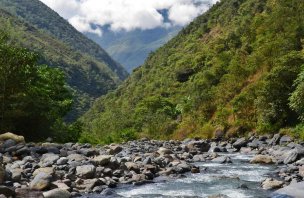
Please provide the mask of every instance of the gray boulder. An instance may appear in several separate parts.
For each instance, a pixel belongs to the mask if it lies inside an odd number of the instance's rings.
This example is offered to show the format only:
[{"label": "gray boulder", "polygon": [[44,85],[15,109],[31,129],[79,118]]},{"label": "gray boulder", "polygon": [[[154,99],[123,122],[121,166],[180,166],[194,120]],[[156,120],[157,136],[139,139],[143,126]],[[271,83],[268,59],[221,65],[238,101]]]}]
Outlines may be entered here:
[{"label": "gray boulder", "polygon": [[269,145],[277,145],[279,142],[281,135],[279,134],[275,134],[271,140],[269,141]]},{"label": "gray boulder", "polygon": [[237,149],[241,149],[239,148],[244,147],[247,145],[247,140],[244,138],[240,138],[235,142],[233,143],[233,147]]},{"label": "gray boulder", "polygon": [[85,179],[89,179],[93,178],[95,173],[96,169],[94,165],[84,165],[82,166],[77,166],[76,171],[76,175],[80,177]]},{"label": "gray boulder", "polygon": [[36,175],[34,179],[32,180],[30,184],[30,188],[33,190],[42,190],[46,189],[50,186],[52,178],[51,176],[43,172],[40,172],[40,173]]},{"label": "gray boulder", "polygon": [[304,192],[304,182],[298,182],[300,183],[295,183],[291,184],[288,186],[283,188],[276,191],[271,194],[271,198],[303,198]]}]

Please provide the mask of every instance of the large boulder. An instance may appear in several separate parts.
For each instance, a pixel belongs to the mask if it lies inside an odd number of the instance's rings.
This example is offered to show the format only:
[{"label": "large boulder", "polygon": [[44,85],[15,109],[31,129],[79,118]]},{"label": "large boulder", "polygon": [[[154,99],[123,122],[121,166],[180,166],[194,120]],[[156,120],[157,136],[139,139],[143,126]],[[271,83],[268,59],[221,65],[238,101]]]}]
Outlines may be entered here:
[{"label": "large boulder", "polygon": [[76,171],[76,175],[80,177],[85,179],[89,179],[93,178],[95,173],[96,169],[94,165],[84,165],[82,166],[77,166]]},{"label": "large boulder", "polygon": [[41,172],[40,173],[36,175],[34,179],[32,180],[30,184],[30,188],[33,190],[44,190],[48,188],[49,187],[50,187],[51,182],[52,178],[51,176],[45,173]]},{"label": "large boulder", "polygon": [[60,189],[56,188],[58,189],[54,189],[43,193],[43,196],[46,198],[70,198],[71,196],[70,192],[66,190]]},{"label": "large boulder", "polygon": [[0,135],[0,141],[2,141],[2,142],[10,139],[13,140],[18,143],[24,143],[25,141],[24,137],[23,136],[19,136],[9,132],[5,133]]},{"label": "large boulder", "polygon": [[275,189],[281,188],[284,184],[284,182],[282,181],[276,180],[271,178],[267,178],[266,180],[262,182],[262,188],[266,190]]},{"label": "large boulder", "polygon": [[295,183],[291,184],[288,186],[278,190],[272,193],[271,196],[273,198],[303,198],[304,192],[304,180],[303,182]]},{"label": "large boulder", "polygon": [[258,155],[254,156],[251,160],[250,163],[257,164],[272,164],[274,163],[274,159],[270,156],[266,155]]}]

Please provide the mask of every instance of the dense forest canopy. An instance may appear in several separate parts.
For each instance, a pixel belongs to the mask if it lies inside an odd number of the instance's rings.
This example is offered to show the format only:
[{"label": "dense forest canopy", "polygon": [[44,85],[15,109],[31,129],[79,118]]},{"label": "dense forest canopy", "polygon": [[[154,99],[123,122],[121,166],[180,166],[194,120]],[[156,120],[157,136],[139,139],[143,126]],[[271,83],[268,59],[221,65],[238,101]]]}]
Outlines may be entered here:
[{"label": "dense forest canopy", "polygon": [[151,54],[143,66],[135,70],[133,74],[115,91],[97,100],[94,105],[80,120],[86,125],[81,141],[102,142],[121,141],[125,139],[146,136],[154,138],[175,138],[180,139],[193,136],[202,137],[212,137],[215,129],[225,131],[227,136],[242,135],[246,132],[273,133],[282,128],[299,126],[292,133],[304,134],[301,124],[303,117],[303,81],[304,53],[303,48],[304,40],[304,4],[298,0],[223,0],[211,8],[208,12],[199,17],[195,20],[164,46]]},{"label": "dense forest canopy", "polygon": [[55,126],[55,123],[63,123],[62,118],[68,113],[71,108],[72,102],[72,96],[71,91],[66,84],[66,79],[64,74],[61,70],[44,65],[38,64],[38,55],[23,48],[12,46],[5,37],[5,33],[1,32],[0,45],[0,94],[0,103],[1,107],[0,114],[0,131],[12,131],[25,136],[33,140],[38,140],[55,134],[51,128]]},{"label": "dense forest canopy", "polygon": [[62,69],[67,77],[68,84],[73,90],[73,94],[75,98],[75,102],[70,112],[67,117],[67,120],[72,121],[76,120],[79,116],[89,109],[92,102],[97,98],[116,88],[127,75],[127,72],[117,63],[111,59],[104,50],[95,43],[87,38],[75,29],[64,19],[52,10],[38,0],[12,0],[14,1],[0,0],[0,29],[8,31],[9,39],[18,46],[27,48],[34,51],[40,55],[39,62],[54,67],[58,67]]}]

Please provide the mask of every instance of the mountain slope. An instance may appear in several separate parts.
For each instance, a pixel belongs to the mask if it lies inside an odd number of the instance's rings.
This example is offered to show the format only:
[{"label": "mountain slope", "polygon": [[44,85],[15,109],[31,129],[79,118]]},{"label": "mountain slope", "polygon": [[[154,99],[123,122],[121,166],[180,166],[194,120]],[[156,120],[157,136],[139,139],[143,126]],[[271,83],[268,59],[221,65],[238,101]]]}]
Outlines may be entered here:
[{"label": "mountain slope", "polygon": [[55,12],[51,9],[38,0],[0,0],[0,8],[4,9],[17,16],[39,29],[41,29],[45,31],[59,40],[65,43],[73,48],[73,49],[89,55],[108,66],[111,70],[115,72],[121,80],[125,79],[128,75],[126,71],[107,54],[102,48],[79,32],[65,20],[61,17]]},{"label": "mountain slope", "polygon": [[40,30],[23,20],[19,19],[6,11],[0,9],[0,29],[9,33],[11,42],[18,46],[22,46],[41,54],[41,62],[54,67],[59,67],[63,69],[68,77],[67,81],[75,93],[75,104],[73,110],[69,116],[70,120],[76,119],[81,114],[88,109],[91,103],[95,98],[107,93],[110,90],[114,89],[121,81],[115,72],[104,62],[98,60],[94,57],[76,50],[66,43],[61,41],[44,31]]},{"label": "mountain slope", "polygon": [[110,30],[104,28],[102,36],[90,33],[86,33],[86,35],[97,43],[104,47],[105,50],[116,60],[120,63],[130,72],[137,67],[143,64],[150,52],[154,51],[158,48],[163,45],[177,34],[181,27],[173,27],[168,29],[162,28],[157,28],[150,30],[136,30],[128,32],[123,31],[119,32],[113,32]]},{"label": "mountain slope", "polygon": [[289,108],[289,97],[296,87],[292,86],[304,63],[302,42],[304,37],[304,4],[297,0],[223,0],[211,8],[208,12],[200,16],[163,47],[150,55],[143,66],[137,69],[117,90],[98,100],[82,119],[86,126],[85,136],[99,137],[104,142],[123,139],[128,136],[147,136],[155,138],[183,138],[190,136],[210,137],[215,128],[227,131],[227,135],[236,135],[247,131],[256,130],[260,132],[275,132],[281,127],[292,126],[298,122],[296,113]]}]

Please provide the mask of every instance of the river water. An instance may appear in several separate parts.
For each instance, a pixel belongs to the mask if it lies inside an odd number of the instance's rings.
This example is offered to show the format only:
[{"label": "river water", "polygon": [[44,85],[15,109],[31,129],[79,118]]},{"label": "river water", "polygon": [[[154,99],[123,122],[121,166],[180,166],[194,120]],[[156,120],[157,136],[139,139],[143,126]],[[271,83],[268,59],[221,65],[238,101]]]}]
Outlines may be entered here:
[{"label": "river water", "polygon": [[[196,163],[196,165],[200,167],[202,173],[196,174],[187,173],[185,178],[163,180],[162,178],[158,178],[155,183],[138,186],[121,186],[113,190],[122,197],[147,198],[159,198],[182,197],[207,197],[211,195],[221,194],[226,195],[232,198],[248,198],[252,197],[257,198],[263,198],[268,197],[271,192],[264,190],[260,187],[260,183],[269,175],[273,174],[275,167],[270,165],[249,164],[249,160],[254,156],[238,154],[225,154],[231,157],[233,164],[223,164],[208,162],[204,162]],[[97,198],[102,196],[95,195],[91,197]]]}]

